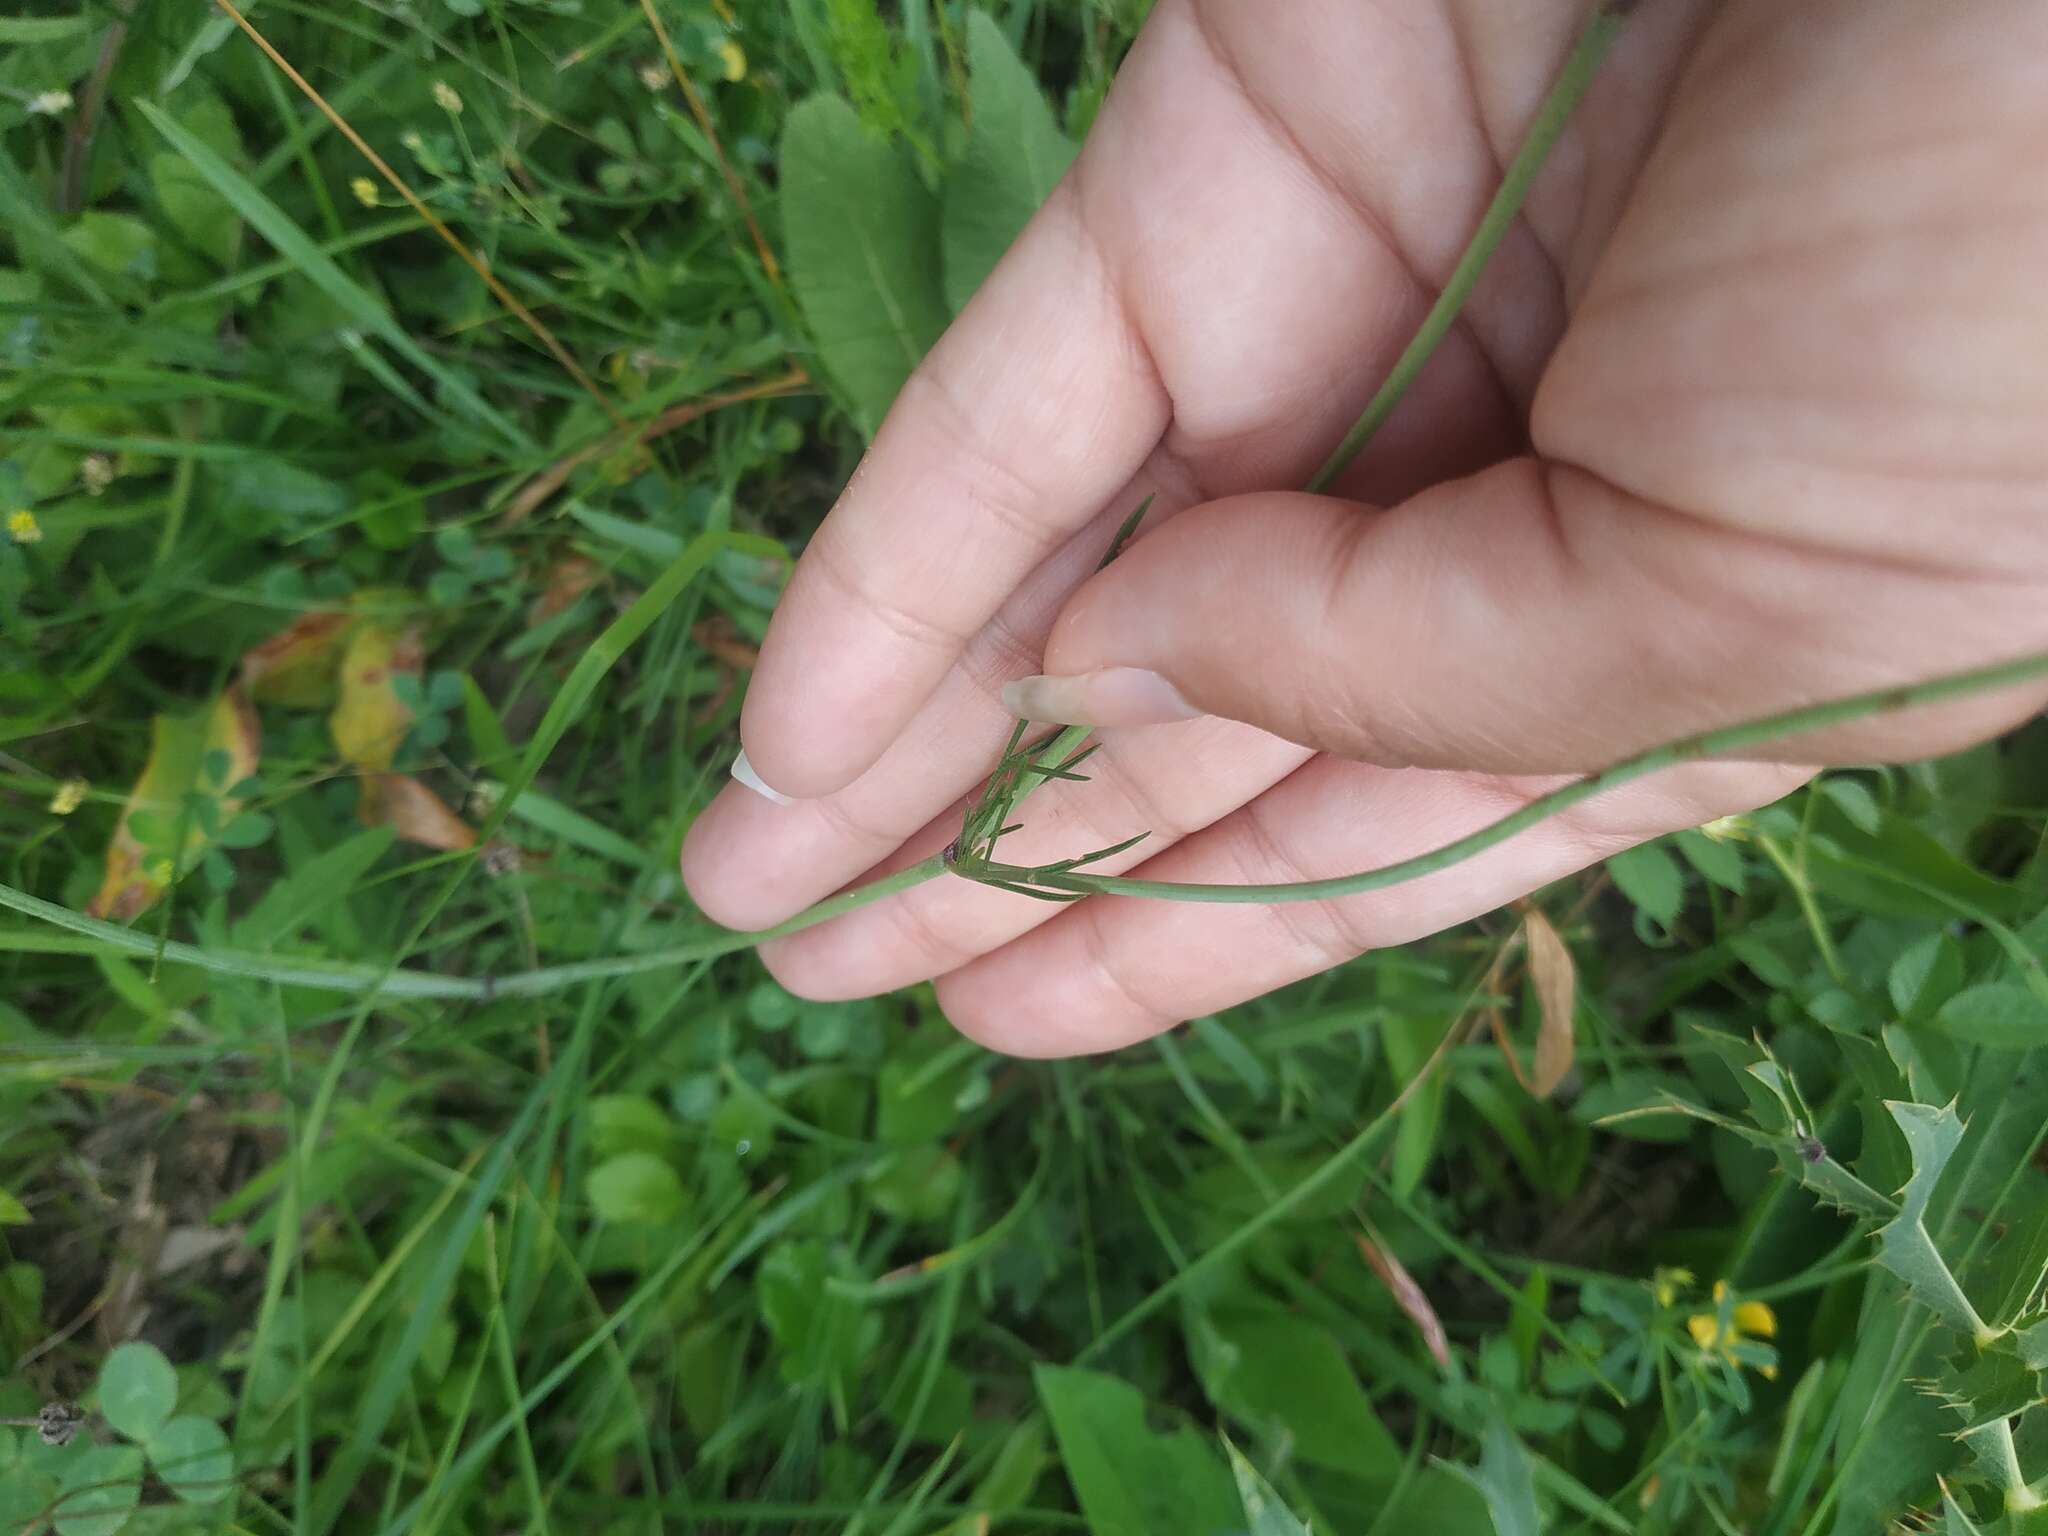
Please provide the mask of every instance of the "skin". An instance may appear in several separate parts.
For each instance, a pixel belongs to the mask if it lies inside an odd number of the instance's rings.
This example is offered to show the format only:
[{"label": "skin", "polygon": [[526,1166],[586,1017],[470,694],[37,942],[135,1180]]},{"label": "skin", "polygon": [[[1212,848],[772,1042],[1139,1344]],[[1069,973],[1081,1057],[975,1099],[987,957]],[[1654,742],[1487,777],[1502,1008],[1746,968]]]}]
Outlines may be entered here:
[{"label": "skin", "polygon": [[[1957,6],[1656,0],[1637,9],[1454,332],[1332,498],[1295,494],[1370,396],[1450,270],[1579,26],[1577,3],[1160,0],[1072,172],[913,378],[791,581],[753,679],[741,731],[755,770],[796,804],[729,787],[694,825],[683,854],[686,884],[710,917],[750,929],[942,848],[1009,726],[997,693],[1012,678],[1133,666],[1163,674],[1204,718],[1107,732],[1089,784],[1047,786],[1002,854],[1024,864],[1154,834],[1102,870],[1195,881],[1274,881],[1344,874],[1436,847],[1555,784],[1665,738],[2048,647],[2048,177],[2048,11],[2028,0],[1968,0]],[[973,1038],[1025,1056],[1113,1049],[1339,962],[1480,914],[1636,842],[1775,800],[1821,764],[1921,758],[1987,739],[2048,703],[2037,686],[1872,720],[1786,744],[1780,763],[1702,763],[1627,787],[1431,879],[1341,902],[1262,909],[1099,898],[1060,908],[946,879],[764,949],[771,971],[801,996],[849,998],[935,977],[946,1014]],[[1146,493],[1159,498],[1138,541],[1091,579],[1115,523]]]}]

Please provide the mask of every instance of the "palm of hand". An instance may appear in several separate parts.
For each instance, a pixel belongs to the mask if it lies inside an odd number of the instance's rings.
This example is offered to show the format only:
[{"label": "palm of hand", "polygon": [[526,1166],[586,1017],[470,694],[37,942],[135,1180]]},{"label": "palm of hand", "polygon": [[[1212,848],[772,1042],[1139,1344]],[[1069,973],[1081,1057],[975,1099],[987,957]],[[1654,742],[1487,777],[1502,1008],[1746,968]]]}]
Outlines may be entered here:
[{"label": "palm of hand", "polygon": [[[1576,5],[1392,9],[1165,0],[1146,29],[1075,171],[912,381],[790,587],[750,695],[744,735],[764,777],[809,799],[784,807],[729,789],[692,828],[684,873],[707,913],[740,927],[772,923],[860,875],[936,852],[1008,726],[996,688],[1022,671],[1158,666],[1219,718],[1106,734],[1089,784],[1045,788],[1003,856],[1030,863],[1154,832],[1116,863],[1161,879],[1270,882],[1363,869],[1439,845],[1573,771],[1691,729],[2042,645],[2048,526],[2028,516],[2048,479],[2048,348],[2032,293],[2048,244],[2048,202],[2025,157],[2048,133],[2041,13],[1993,0],[1940,15],[1884,6],[1661,3],[1636,15],[1453,335],[1338,491],[1389,512],[1268,492],[1303,482],[1383,375],[1456,257],[1577,25]],[[1033,1055],[1106,1048],[1477,913],[1638,840],[1776,797],[1804,769],[1715,763],[1650,779],[1424,882],[1338,903],[1259,909],[1096,899],[1063,910],[949,879],[769,947],[769,966],[799,993],[856,996],[935,975],[954,1022],[995,1046]],[[2040,702],[1995,697],[1798,743],[1800,761],[1926,753],[1982,737]],[[1073,600],[1116,519],[1150,492],[1171,517]]]}]

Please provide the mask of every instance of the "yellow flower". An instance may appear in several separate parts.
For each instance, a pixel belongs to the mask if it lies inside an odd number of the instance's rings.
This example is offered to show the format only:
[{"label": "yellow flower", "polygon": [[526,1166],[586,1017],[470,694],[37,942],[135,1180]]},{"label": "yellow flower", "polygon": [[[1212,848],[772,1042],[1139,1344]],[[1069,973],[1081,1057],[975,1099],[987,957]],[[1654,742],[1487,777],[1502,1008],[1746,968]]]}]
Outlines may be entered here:
[{"label": "yellow flower", "polygon": [[724,80],[735,83],[744,80],[747,72],[747,60],[743,50],[737,41],[728,38],[719,45],[718,52],[722,62]]},{"label": "yellow flower", "polygon": [[464,109],[463,99],[458,92],[444,81],[436,80],[431,87],[431,94],[436,104],[451,115],[459,115]]},{"label": "yellow flower", "polygon": [[367,177],[358,176],[350,181],[350,189],[359,203],[368,208],[376,208],[379,202],[379,190],[375,182]]},{"label": "yellow flower", "polygon": [[1691,1271],[1681,1267],[1661,1268],[1654,1270],[1652,1282],[1653,1294],[1658,1305],[1667,1308],[1674,1305],[1679,1295],[1694,1286],[1695,1278]]},{"label": "yellow flower", "polygon": [[67,816],[75,812],[84,801],[89,790],[89,783],[81,778],[72,778],[64,781],[59,785],[48,805],[49,813],[60,816]]},{"label": "yellow flower", "polygon": [[[1736,1350],[1737,1345],[1752,1339],[1771,1339],[1776,1335],[1776,1315],[1766,1303],[1754,1300],[1737,1302],[1723,1323],[1721,1313],[1728,1291],[1726,1281],[1716,1281],[1712,1293],[1718,1309],[1713,1313],[1693,1314],[1687,1321],[1688,1332],[1700,1349],[1710,1354],[1718,1354],[1732,1366],[1740,1365]],[[1775,1379],[1777,1372],[1775,1363],[1757,1367],[1765,1379]]]},{"label": "yellow flower", "polygon": [[9,514],[7,521],[7,531],[12,541],[20,546],[40,542],[43,537],[43,530],[32,512],[26,509],[21,509]]}]

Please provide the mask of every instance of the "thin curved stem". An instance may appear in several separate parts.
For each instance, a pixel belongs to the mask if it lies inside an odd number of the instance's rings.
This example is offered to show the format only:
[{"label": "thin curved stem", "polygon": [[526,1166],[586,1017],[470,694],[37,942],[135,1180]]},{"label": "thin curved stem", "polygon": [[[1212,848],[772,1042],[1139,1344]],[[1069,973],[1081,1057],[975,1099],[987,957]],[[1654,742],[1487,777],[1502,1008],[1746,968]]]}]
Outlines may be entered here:
[{"label": "thin curved stem", "polygon": [[1708,758],[1732,756],[1806,732],[1844,724],[1871,716],[2048,677],[2048,652],[1947,675],[1917,684],[1877,690],[1694,735],[1650,750],[1539,797],[1516,812],[1432,852],[1369,871],[1317,881],[1287,884],[1228,885],[1155,881],[1060,870],[1055,867],[955,866],[955,873],[1063,894],[1107,894],[1217,903],[1277,903],[1333,899],[1373,891],[1435,873],[1496,846],[1544,820],[1596,796],[1657,771]]},{"label": "thin curved stem", "polygon": [[1466,249],[1419,328],[1356,423],[1305,488],[1312,493],[1325,492],[1384,423],[1453,324],[1486,265],[1513,224],[1538,173],[1621,28],[1625,6],[1609,2],[1596,7],[1545,100]]},{"label": "thin curved stem", "polygon": [[81,935],[110,949],[232,977],[352,995],[372,993],[384,998],[480,1000],[556,992],[587,981],[637,974],[715,958],[798,932],[938,877],[946,867],[936,855],[896,874],[829,899],[772,928],[750,932],[715,931],[696,941],[637,954],[564,964],[491,977],[450,976],[405,969],[286,960],[254,952],[207,948],[154,937],[84,915],[0,883],[0,906]]}]

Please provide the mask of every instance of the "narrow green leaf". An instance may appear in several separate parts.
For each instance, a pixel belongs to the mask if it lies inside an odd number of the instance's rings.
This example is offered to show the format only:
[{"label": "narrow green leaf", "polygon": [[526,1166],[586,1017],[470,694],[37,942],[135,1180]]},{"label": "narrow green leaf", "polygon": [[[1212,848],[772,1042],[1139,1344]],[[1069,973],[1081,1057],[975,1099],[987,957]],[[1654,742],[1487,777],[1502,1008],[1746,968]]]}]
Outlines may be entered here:
[{"label": "narrow green leaf", "polygon": [[400,327],[388,308],[354,281],[277,206],[210,147],[151,101],[137,99],[133,104],[214,189],[287,260],[371,334],[379,337],[419,370],[435,380],[449,400],[512,447],[526,453],[538,453],[537,445],[512,421],[483,400],[465,376],[428,353]]},{"label": "narrow green leaf", "polygon": [[1290,1510],[1257,1470],[1242,1454],[1228,1436],[1222,1436],[1223,1443],[1243,1506],[1248,1536],[1312,1536],[1310,1527]]},{"label": "narrow green leaf", "polygon": [[1480,1464],[1476,1470],[1457,1465],[1452,1468],[1479,1492],[1487,1506],[1496,1536],[1537,1536],[1542,1527],[1529,1456],[1501,1418],[1490,1419],[1482,1436]]}]

